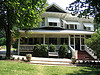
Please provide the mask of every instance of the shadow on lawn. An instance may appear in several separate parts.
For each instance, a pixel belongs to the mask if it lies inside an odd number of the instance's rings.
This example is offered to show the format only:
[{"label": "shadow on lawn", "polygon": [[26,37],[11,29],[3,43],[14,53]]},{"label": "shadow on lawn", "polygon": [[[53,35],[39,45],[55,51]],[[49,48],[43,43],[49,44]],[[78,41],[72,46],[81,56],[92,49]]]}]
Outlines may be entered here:
[{"label": "shadow on lawn", "polygon": [[84,68],[83,70],[76,71],[72,73],[66,73],[66,75],[100,75],[100,67],[86,67],[88,68]]}]

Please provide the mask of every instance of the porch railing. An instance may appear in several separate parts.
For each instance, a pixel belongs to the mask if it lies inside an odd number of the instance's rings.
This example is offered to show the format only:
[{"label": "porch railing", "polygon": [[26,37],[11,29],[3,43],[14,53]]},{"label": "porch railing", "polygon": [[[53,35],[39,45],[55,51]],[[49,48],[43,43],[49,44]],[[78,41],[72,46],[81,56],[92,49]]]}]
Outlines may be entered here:
[{"label": "porch railing", "polygon": [[19,48],[20,52],[29,51],[27,52],[32,52],[34,47],[34,45],[20,45]]},{"label": "porch railing", "polygon": [[91,55],[94,59],[97,59],[97,56],[95,56],[95,52],[90,48],[85,45],[85,51]]},{"label": "porch railing", "polygon": [[73,48],[70,46],[69,45],[69,49],[70,49],[72,53],[72,57],[76,57],[74,58],[78,59],[78,51]]},{"label": "porch railing", "polygon": [[[34,45],[20,45],[19,48],[20,52],[23,51],[33,51]],[[54,45],[56,46],[56,50],[59,50],[60,45]],[[50,46],[51,45],[48,45],[48,49]]]},{"label": "porch railing", "polygon": [[[19,48],[19,52],[32,52],[34,47],[34,45],[20,45]],[[69,47],[69,48],[72,54],[72,58],[73,57],[75,56],[77,60],[77,50],[76,50],[70,46]],[[60,45],[54,45],[56,46],[56,50],[59,50]],[[51,45],[48,45],[48,49],[49,47]]]}]

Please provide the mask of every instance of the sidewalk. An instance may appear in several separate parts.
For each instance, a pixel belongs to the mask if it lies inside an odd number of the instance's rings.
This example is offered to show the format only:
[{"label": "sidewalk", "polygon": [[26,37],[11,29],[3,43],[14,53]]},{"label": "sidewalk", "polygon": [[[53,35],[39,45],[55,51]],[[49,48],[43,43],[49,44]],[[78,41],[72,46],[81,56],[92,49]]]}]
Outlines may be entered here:
[{"label": "sidewalk", "polygon": [[[70,59],[60,58],[50,58],[36,57],[32,57],[30,63],[33,64],[47,65],[56,65],[61,66],[59,65],[68,66],[76,66],[72,64],[71,65],[71,60]],[[14,55],[12,56],[16,58],[15,59],[19,58],[20,59],[24,58],[25,60],[26,58],[26,56],[22,56]]]}]

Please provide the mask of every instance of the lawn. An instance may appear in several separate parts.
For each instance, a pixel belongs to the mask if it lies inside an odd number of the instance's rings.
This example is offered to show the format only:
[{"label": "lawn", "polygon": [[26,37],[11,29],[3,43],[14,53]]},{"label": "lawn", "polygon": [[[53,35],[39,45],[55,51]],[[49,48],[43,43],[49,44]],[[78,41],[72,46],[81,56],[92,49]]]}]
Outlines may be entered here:
[{"label": "lawn", "polygon": [[51,66],[39,65],[35,65],[24,63],[15,62],[11,61],[0,61],[0,75],[99,75],[100,73],[100,68],[98,67],[74,67],[60,66]]}]

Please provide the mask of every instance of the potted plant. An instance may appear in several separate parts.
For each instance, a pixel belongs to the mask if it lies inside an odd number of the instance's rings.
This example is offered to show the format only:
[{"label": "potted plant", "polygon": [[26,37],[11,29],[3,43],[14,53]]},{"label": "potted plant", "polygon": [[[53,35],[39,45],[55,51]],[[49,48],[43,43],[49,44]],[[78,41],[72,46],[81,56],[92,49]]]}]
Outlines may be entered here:
[{"label": "potted plant", "polygon": [[29,62],[31,60],[32,54],[26,54],[26,58]]},{"label": "potted plant", "polygon": [[76,60],[76,57],[74,56],[70,59],[72,60],[72,64],[75,64]]}]

